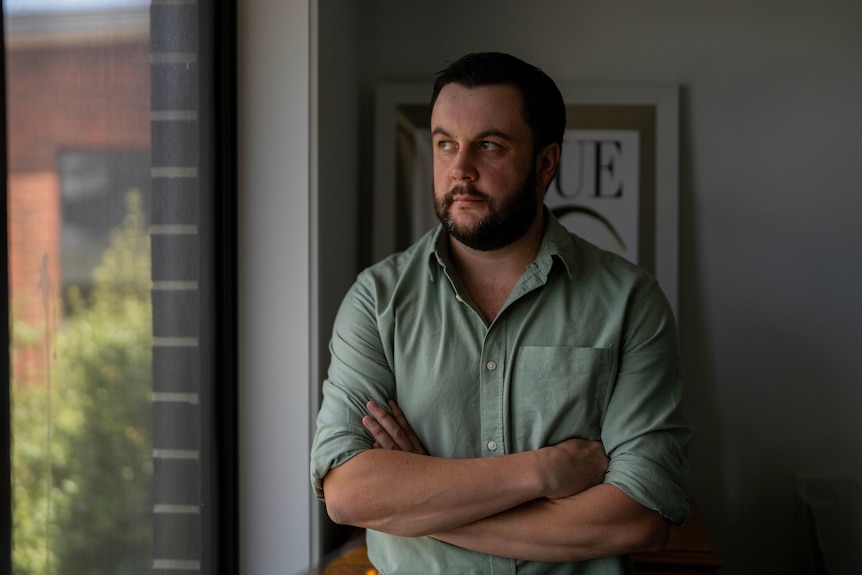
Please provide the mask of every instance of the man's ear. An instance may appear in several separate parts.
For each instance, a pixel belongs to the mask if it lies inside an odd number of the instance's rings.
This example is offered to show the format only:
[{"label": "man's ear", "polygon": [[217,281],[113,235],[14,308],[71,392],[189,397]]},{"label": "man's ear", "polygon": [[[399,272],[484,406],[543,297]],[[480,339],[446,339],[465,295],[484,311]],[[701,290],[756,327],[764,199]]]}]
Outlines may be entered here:
[{"label": "man's ear", "polygon": [[561,154],[561,146],[557,143],[550,143],[539,151],[536,158],[537,183],[542,189],[546,191],[554,177],[558,168]]}]

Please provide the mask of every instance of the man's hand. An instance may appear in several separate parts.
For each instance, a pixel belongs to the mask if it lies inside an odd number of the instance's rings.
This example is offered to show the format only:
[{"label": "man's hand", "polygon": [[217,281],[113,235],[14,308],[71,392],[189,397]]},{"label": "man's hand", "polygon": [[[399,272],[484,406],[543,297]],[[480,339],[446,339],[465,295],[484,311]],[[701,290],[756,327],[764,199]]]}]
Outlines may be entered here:
[{"label": "man's hand", "polygon": [[394,400],[389,400],[388,404],[392,412],[391,415],[375,402],[369,401],[366,405],[371,415],[362,418],[363,426],[371,433],[375,441],[373,445],[374,448],[391,449],[426,455],[427,453],[406,419],[403,413]]},{"label": "man's hand", "polygon": [[[542,448],[537,453],[541,458],[543,469],[542,477],[545,482],[544,492],[546,497],[553,499],[568,497],[582,492],[589,488],[602,483],[609,464],[609,460],[600,441],[573,438],[556,445]],[[427,453],[395,401],[389,400],[388,404],[391,410],[391,415],[377,403],[369,401],[366,406],[371,414],[362,418],[363,426],[373,435],[375,448],[399,450],[423,455]]]},{"label": "man's hand", "polygon": [[544,464],[547,468],[545,494],[550,499],[556,499],[568,497],[582,492],[596,485],[603,483],[610,461],[605,452],[602,441],[573,438],[560,443],[556,445],[543,448],[537,452],[544,457]]}]

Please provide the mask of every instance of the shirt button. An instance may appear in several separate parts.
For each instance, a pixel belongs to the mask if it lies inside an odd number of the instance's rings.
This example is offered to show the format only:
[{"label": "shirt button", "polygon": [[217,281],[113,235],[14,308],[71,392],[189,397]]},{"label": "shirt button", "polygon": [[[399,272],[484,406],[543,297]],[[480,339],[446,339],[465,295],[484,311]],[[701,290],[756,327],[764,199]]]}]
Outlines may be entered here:
[{"label": "shirt button", "polygon": [[498,447],[498,443],[492,440],[487,443],[487,447],[489,451],[496,451]]},{"label": "shirt button", "polygon": [[461,294],[456,294],[456,300],[459,302],[463,303],[464,300],[463,299],[460,295]]},{"label": "shirt button", "polygon": [[490,362],[487,362],[486,366],[489,371],[493,371],[496,370],[497,366],[496,362],[492,361],[488,361]]}]

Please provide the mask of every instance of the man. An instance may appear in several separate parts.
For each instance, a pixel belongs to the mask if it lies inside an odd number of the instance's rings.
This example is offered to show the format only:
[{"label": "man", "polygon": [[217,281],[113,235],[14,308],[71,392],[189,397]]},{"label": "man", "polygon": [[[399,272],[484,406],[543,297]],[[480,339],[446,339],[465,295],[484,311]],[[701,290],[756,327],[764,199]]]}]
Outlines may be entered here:
[{"label": "man", "polygon": [[689,506],[683,487],[691,429],[683,412],[675,320],[655,280],[639,268],[568,233],[543,205],[544,195],[557,170],[565,125],[565,107],[557,86],[540,70],[506,54],[483,53],[464,56],[437,75],[432,98],[431,123],[434,165],[434,203],[441,225],[404,252],[392,256],[361,273],[340,307],[331,342],[332,356],[311,457],[312,482],[334,522],[366,527],[369,558],[382,573],[626,573],[630,568],[629,553],[663,546],[670,525],[685,522]]}]

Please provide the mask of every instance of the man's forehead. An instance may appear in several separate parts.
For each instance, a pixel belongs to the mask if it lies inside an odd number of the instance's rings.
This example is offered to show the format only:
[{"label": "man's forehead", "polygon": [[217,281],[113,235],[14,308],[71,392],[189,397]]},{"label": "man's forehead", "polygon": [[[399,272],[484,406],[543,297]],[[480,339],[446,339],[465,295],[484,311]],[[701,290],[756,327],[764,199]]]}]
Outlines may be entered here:
[{"label": "man's forehead", "polygon": [[495,131],[507,132],[527,127],[523,114],[522,96],[517,88],[511,85],[496,85],[469,87],[458,84],[448,84],[441,89],[431,113],[431,125],[432,131],[448,130],[453,129],[458,125],[468,124],[480,132]]},{"label": "man's forehead", "polygon": [[523,101],[521,91],[513,84],[497,84],[474,86],[469,86],[457,83],[451,83],[443,86],[438,94],[434,109],[436,109],[441,102],[454,101],[464,104],[472,100],[478,101],[493,102],[509,105],[514,104],[521,107]]}]

